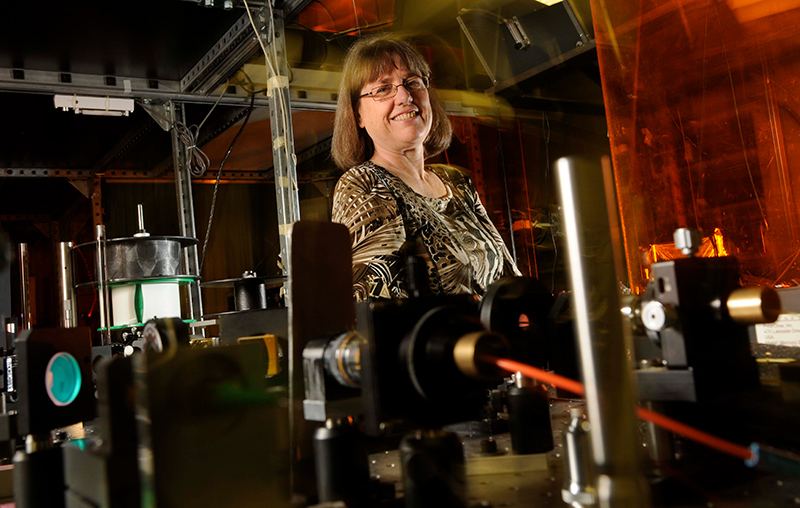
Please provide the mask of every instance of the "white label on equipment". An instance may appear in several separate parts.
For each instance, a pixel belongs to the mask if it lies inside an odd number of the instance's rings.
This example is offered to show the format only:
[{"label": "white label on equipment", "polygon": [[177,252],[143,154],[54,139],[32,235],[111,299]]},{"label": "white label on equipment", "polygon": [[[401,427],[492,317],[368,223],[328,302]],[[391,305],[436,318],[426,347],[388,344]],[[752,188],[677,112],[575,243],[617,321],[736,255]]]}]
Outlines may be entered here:
[{"label": "white label on equipment", "polygon": [[780,314],[776,323],[766,324],[759,324],[755,325],[757,343],[776,345],[800,347],[800,315],[796,314]]}]

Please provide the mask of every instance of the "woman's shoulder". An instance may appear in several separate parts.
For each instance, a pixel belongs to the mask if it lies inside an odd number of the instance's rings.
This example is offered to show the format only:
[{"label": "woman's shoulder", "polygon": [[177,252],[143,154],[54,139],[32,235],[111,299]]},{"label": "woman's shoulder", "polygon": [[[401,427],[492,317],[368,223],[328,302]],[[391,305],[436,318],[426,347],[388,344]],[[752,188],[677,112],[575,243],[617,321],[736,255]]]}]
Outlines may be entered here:
[{"label": "woman's shoulder", "polygon": [[337,183],[338,188],[348,187],[361,190],[367,192],[372,191],[380,181],[375,172],[375,167],[367,161],[352,167],[343,174],[342,174]]},{"label": "woman's shoulder", "polygon": [[468,179],[469,173],[466,169],[446,164],[437,163],[435,164],[428,164],[427,166],[440,175],[446,175],[450,180],[458,181]]},{"label": "woman's shoulder", "polygon": [[448,182],[455,187],[471,186],[468,170],[455,166],[444,164],[429,164],[428,167],[447,182]]},{"label": "woman's shoulder", "polygon": [[347,224],[359,217],[367,217],[378,222],[388,220],[396,215],[397,206],[391,192],[385,187],[373,164],[366,162],[353,167],[346,171],[339,179],[334,190],[332,206],[332,221]]}]

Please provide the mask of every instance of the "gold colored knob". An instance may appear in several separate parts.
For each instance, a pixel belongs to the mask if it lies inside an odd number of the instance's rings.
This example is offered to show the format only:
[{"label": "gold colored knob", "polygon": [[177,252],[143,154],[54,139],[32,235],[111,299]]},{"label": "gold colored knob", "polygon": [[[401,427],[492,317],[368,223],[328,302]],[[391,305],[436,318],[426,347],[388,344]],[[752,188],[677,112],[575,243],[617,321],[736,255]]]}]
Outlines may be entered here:
[{"label": "gold colored knob", "polygon": [[727,299],[727,307],[729,314],[733,320],[739,323],[746,324],[771,323],[776,321],[782,310],[780,299],[775,289],[768,287],[753,287],[751,288],[742,288],[734,290]]},{"label": "gold colored knob", "polygon": [[503,378],[502,371],[495,366],[481,361],[482,356],[501,358],[508,358],[510,351],[509,345],[503,336],[488,331],[477,331],[466,334],[459,338],[454,348],[453,353],[455,362],[460,371],[469,377],[488,378]]}]

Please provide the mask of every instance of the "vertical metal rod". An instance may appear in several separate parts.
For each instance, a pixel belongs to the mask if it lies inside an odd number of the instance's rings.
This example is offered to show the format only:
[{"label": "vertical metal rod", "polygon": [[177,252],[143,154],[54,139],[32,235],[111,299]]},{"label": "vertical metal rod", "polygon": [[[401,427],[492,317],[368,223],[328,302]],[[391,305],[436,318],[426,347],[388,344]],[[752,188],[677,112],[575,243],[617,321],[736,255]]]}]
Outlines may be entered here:
[{"label": "vertical metal rod", "polygon": [[141,232],[145,231],[144,216],[143,208],[143,204],[139,203],[138,205],[137,203],[138,226],[138,231]]},{"label": "vertical metal rod", "polygon": [[[291,288],[293,283],[290,274],[292,225],[300,219],[300,214],[292,120],[290,106],[289,75],[285,39],[283,13],[278,11],[273,12],[272,19],[267,19],[269,10],[262,8],[259,13],[262,30],[261,39],[269,42],[265,63],[268,70],[268,95],[273,154],[273,161],[282,272],[289,280],[284,286],[286,290],[286,304],[289,309],[290,323],[293,323]],[[303,492],[301,477],[298,473],[304,453],[297,455],[294,445],[307,437],[307,426],[302,420],[302,351],[298,350],[294,340],[290,340],[289,363],[289,384],[290,466],[289,493]],[[266,31],[272,26],[272,38]]]},{"label": "vertical metal rod", "polygon": [[[173,159],[180,231],[181,236],[197,238],[190,173],[186,161],[186,153],[185,148],[180,140],[176,126],[178,122],[184,121],[184,112],[181,104],[171,101],[169,105],[171,128]],[[199,281],[194,281],[189,286],[189,320],[201,320],[203,312],[202,298]],[[183,249],[185,273],[190,276],[194,275],[199,276],[199,266],[197,246],[191,245]]]},{"label": "vertical metal rod", "polygon": [[60,325],[65,328],[71,328],[77,326],[77,315],[76,298],[74,285],[72,252],[73,244],[70,242],[59,242],[58,247],[56,272],[57,276],[59,300],[59,313]]},{"label": "vertical metal rod", "polygon": [[100,313],[101,345],[111,345],[111,314],[109,288],[107,282],[106,243],[105,225],[99,224],[96,227],[96,277],[98,288],[99,307]]},{"label": "vertical metal rod", "polygon": [[635,417],[632,367],[627,359],[626,342],[621,319],[618,279],[615,269],[613,249],[619,247],[612,242],[605,194],[598,189],[603,189],[603,173],[599,163],[575,157],[557,159],[555,164],[561,197],[564,227],[566,231],[568,267],[575,308],[575,325],[591,430],[592,451],[598,475],[597,484],[600,507],[644,507],[649,505],[648,487],[638,468],[637,425]]},{"label": "vertical metal rod", "polygon": [[290,105],[290,95],[283,19],[281,13],[276,11],[272,21],[274,28],[274,37],[267,48],[273,63],[275,73],[270,72],[268,87],[269,105],[273,152],[274,174],[283,275],[288,275],[290,262],[289,251],[290,234],[292,224],[300,219],[300,213],[296,169],[296,161]]},{"label": "vertical metal rod", "polygon": [[27,330],[31,329],[31,309],[29,279],[29,258],[28,247],[26,243],[20,243],[19,248],[20,274],[20,281],[22,308],[22,327]]},{"label": "vertical metal rod", "polygon": [[[646,436],[648,447],[648,455],[657,467],[667,464],[671,461],[674,455],[670,432],[662,428],[657,426],[651,422],[647,422],[646,429]],[[664,404],[650,401],[646,401],[643,405],[647,409],[658,412],[664,412]]]}]

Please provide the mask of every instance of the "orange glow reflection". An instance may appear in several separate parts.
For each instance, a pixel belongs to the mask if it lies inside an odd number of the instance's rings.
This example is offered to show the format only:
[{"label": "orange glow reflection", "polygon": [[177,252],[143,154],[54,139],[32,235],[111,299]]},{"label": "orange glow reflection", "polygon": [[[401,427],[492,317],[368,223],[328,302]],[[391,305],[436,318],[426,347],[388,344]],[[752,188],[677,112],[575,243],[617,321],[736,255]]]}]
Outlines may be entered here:
[{"label": "orange glow reflection", "polygon": [[745,286],[786,284],[800,287],[800,176],[800,39],[796,36],[800,20],[800,0],[591,0],[596,24],[596,38],[629,277],[632,289],[646,286],[649,263],[679,256],[672,245],[672,234],[677,227],[694,227],[708,232],[699,256],[735,256],[739,261],[741,281]]},{"label": "orange glow reflection", "polygon": [[716,247],[716,253],[718,257],[727,256],[729,255],[724,245],[724,240],[721,232],[719,228],[715,228],[713,236],[713,242]]},{"label": "orange glow reflection", "polygon": [[[724,238],[719,228],[715,228],[713,235],[703,238],[702,243],[697,254],[698,257],[722,257],[730,255],[724,245]],[[682,258],[685,257],[672,243],[652,244],[647,252],[646,264],[649,265],[656,262]],[[649,280],[649,269],[645,267],[645,277]]]}]

